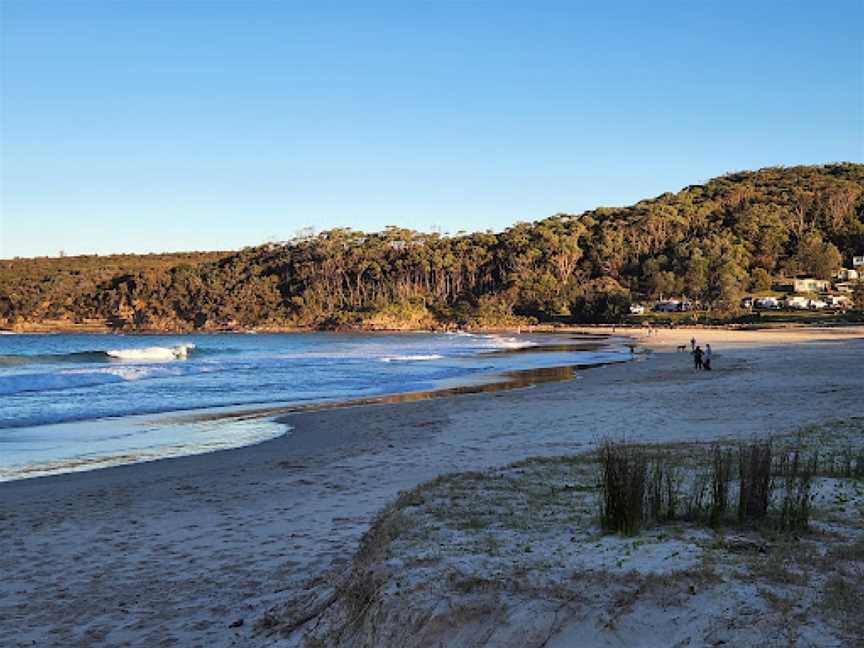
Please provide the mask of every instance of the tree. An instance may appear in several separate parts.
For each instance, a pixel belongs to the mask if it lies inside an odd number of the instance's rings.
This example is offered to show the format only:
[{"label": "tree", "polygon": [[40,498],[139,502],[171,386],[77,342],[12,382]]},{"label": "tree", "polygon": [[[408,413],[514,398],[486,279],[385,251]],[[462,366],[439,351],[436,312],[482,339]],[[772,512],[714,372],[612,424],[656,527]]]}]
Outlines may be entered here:
[{"label": "tree", "polygon": [[794,260],[797,265],[798,271],[811,274],[820,279],[830,279],[841,266],[842,256],[837,248],[831,243],[824,242],[818,233],[811,233],[804,236],[798,243]]},{"label": "tree", "polygon": [[854,285],[853,296],[853,300],[855,305],[858,310],[864,311],[864,280],[860,280]]},{"label": "tree", "polygon": [[712,237],[705,242],[706,259],[709,265],[708,282],[706,297],[709,307],[727,316],[736,313],[740,307],[740,299],[749,280],[746,270],[748,263],[749,256],[744,246],[728,232],[723,232]]},{"label": "tree", "polygon": [[559,214],[533,223],[519,223],[499,233],[428,234],[395,227],[368,234],[345,228],[319,232],[304,229],[289,241],[248,248],[237,252],[0,260],[0,317],[7,322],[36,322],[50,318],[105,320],[125,328],[215,329],[238,326],[363,326],[375,312],[417,323],[427,311],[441,323],[509,324],[529,317],[548,321],[571,309],[575,317],[618,318],[631,294],[660,296],[683,292],[718,312],[734,313],[743,290],[767,288],[779,268],[791,273],[808,272],[827,279],[839,266],[841,253],[847,258],[864,250],[864,164],[834,164],[738,172],[622,208],[599,208],[576,215]]},{"label": "tree", "polygon": [[753,291],[758,292],[770,290],[772,286],[772,279],[768,271],[761,267],[757,267],[751,271],[750,289]]},{"label": "tree", "polygon": [[758,265],[768,269],[774,269],[788,240],[788,228],[784,222],[782,208],[774,204],[751,204],[738,215],[734,227],[735,232],[739,236]]},{"label": "tree", "polygon": [[686,262],[686,271],[684,277],[684,290],[692,299],[703,299],[708,286],[708,278],[709,264],[707,260],[703,255],[700,249],[697,248]]},{"label": "tree", "polygon": [[571,306],[572,321],[579,322],[606,323],[617,323],[622,321],[629,315],[631,302],[629,296],[623,292],[600,292],[578,297]]},{"label": "tree", "polygon": [[729,315],[736,313],[740,310],[740,302],[743,292],[743,288],[745,275],[740,267],[735,265],[732,261],[724,265],[721,269],[716,283],[717,289],[716,295],[712,302],[712,306],[722,314]]}]

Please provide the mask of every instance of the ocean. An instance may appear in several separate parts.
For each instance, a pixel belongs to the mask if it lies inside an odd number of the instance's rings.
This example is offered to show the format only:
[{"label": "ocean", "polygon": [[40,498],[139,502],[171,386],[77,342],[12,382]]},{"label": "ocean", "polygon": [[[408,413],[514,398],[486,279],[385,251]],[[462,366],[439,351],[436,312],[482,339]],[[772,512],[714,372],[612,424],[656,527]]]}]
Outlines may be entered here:
[{"label": "ocean", "polygon": [[628,348],[565,335],[502,335],[459,333],[344,334],[333,333],[164,335],[60,334],[0,336],[0,481],[198,453],[246,445],[285,434],[287,427],[257,412],[270,407],[299,407],[450,388],[492,381],[508,372],[623,361],[629,358]]}]

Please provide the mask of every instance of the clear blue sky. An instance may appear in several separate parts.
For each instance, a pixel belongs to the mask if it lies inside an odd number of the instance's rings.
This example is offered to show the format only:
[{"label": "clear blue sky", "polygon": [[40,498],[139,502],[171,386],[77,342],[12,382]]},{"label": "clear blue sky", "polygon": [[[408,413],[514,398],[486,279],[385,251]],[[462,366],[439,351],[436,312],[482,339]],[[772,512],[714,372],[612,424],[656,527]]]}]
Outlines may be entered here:
[{"label": "clear blue sky", "polygon": [[733,170],[783,164],[862,161],[863,2],[769,2],[311,3],[196,0],[95,2],[0,0],[2,15],[2,202],[0,256],[235,248],[288,237],[303,226],[378,229],[389,224],[444,231],[502,229],[515,222],[607,205],[623,205]]}]

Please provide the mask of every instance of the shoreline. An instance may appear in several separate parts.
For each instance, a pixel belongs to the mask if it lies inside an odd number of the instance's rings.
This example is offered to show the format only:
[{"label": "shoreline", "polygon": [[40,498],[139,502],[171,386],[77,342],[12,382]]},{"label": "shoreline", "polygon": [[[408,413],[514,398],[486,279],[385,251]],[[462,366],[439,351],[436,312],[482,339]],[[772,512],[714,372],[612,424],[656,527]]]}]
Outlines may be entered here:
[{"label": "shoreline", "polygon": [[[576,362],[539,368],[519,369],[449,379],[432,389],[381,394],[376,396],[301,404],[268,404],[230,405],[199,409],[180,410],[94,419],[73,420],[34,426],[21,426],[7,429],[25,429],[85,427],[89,425],[104,425],[113,421],[119,429],[150,425],[181,428],[203,422],[257,421],[278,424],[285,427],[281,434],[245,443],[210,449],[199,447],[189,451],[152,456],[153,450],[131,450],[119,455],[101,458],[82,456],[67,460],[64,465],[57,463],[20,470],[18,477],[0,478],[0,484],[24,480],[43,479],[66,475],[176,459],[184,457],[226,452],[267,443],[288,435],[294,429],[285,422],[289,416],[304,413],[373,405],[406,403],[480,393],[490,393],[573,379],[577,372],[610,364],[627,363],[638,359],[626,337],[606,335],[592,336],[592,341],[580,340],[569,332],[567,341],[486,352],[494,356],[557,352],[621,353],[621,359],[602,362]],[[629,347],[632,353],[627,356],[616,350],[616,346]]]},{"label": "shoreline", "polygon": [[[117,418],[78,420],[36,427],[50,427],[116,421],[121,428],[128,418],[138,424],[140,419],[148,418],[157,424],[160,419],[167,419],[166,426],[190,424],[206,421],[225,422],[233,420],[271,422],[279,424],[285,428],[279,435],[234,446],[140,459],[133,459],[131,455],[121,456],[117,462],[106,458],[105,465],[98,465],[95,460],[86,466],[66,469],[32,468],[27,471],[43,473],[6,479],[0,477],[0,485],[25,481],[61,478],[68,475],[108,470],[121,467],[175,460],[187,457],[207,456],[267,444],[289,435],[294,429],[288,422],[294,415],[349,408],[360,408],[378,405],[393,405],[476,394],[501,392],[574,379],[577,372],[615,364],[623,364],[637,360],[629,359],[599,363],[572,364],[534,369],[506,371],[489,375],[487,379],[457,386],[410,392],[389,394],[366,398],[301,405],[268,406],[252,409],[232,409],[238,406],[201,410],[180,410],[147,415],[134,415]],[[69,462],[76,466],[82,463],[81,458]],[[225,409],[233,411],[211,412],[212,409]]]},{"label": "shoreline", "polygon": [[[385,395],[352,400],[304,405],[264,406],[251,410],[241,410],[210,415],[196,414],[196,410],[183,410],[152,415],[190,420],[246,418],[268,419],[288,427],[283,434],[248,445],[136,462],[126,463],[79,471],[63,472],[35,477],[0,481],[0,503],[2,503],[2,490],[16,484],[55,481],[61,481],[67,478],[94,476],[112,471],[128,471],[140,466],[151,466],[204,458],[213,458],[284,441],[290,436],[299,449],[304,451],[333,446],[330,442],[323,444],[309,443],[310,439],[297,437],[296,419],[303,416],[342,410],[369,408],[379,406],[397,406],[440,399],[447,401],[457,397],[525,389],[575,380],[579,371],[590,369],[595,370],[647,360],[658,353],[672,353],[671,346],[687,341],[697,329],[687,328],[660,330],[656,336],[648,335],[644,329],[606,326],[598,326],[595,331],[576,329],[565,333],[592,335],[609,339],[614,337],[633,341],[633,346],[646,350],[619,362],[579,365],[573,364],[537,369],[517,370],[488,375],[487,380],[453,387]],[[826,333],[825,329],[784,329],[778,341],[786,343]],[[735,331],[735,347],[742,348],[762,344],[761,331]],[[833,330],[839,339],[864,341],[864,325]],[[87,420],[68,423],[86,424]],[[818,339],[810,342],[823,342],[830,341]],[[729,331],[722,328],[716,331]]]},{"label": "shoreline", "polygon": [[687,355],[675,353],[674,344],[685,337],[646,336],[642,345],[657,351],[644,362],[608,365],[578,374],[574,380],[492,393],[480,393],[406,403],[369,405],[287,415],[294,433],[265,443],[222,452],[0,484],[0,540],[8,549],[0,559],[6,578],[0,585],[0,615],[9,622],[0,631],[0,644],[123,645],[290,645],[254,634],[252,626],[270,610],[327,595],[333,575],[348,569],[357,544],[378,512],[398,494],[445,473],[488,469],[530,457],[547,457],[585,453],[603,436],[622,435],[645,442],[705,441],[791,431],[840,413],[862,415],[860,376],[837,366],[858,367],[864,359],[864,328],[844,331],[796,333],[792,344],[788,333],[727,333],[728,341],[716,343],[714,372],[693,372]]}]

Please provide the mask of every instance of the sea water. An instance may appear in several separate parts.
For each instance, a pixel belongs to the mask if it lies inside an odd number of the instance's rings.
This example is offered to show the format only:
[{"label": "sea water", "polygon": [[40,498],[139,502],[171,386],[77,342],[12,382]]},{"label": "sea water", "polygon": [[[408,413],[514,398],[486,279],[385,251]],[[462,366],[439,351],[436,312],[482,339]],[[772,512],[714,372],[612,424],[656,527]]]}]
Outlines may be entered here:
[{"label": "sea water", "polygon": [[[137,336],[100,334],[0,335],[0,480],[78,470],[247,445],[283,434],[286,427],[262,416],[221,416],[212,414],[242,412],[268,406],[301,406],[429,390],[486,380],[507,371],[626,360],[629,351],[611,346],[587,350],[562,344],[573,340],[551,335],[488,335],[463,333],[345,334],[327,333],[259,334],[230,334]],[[177,417],[178,412],[209,415]]]}]

